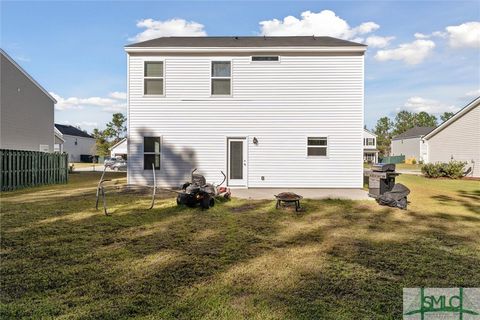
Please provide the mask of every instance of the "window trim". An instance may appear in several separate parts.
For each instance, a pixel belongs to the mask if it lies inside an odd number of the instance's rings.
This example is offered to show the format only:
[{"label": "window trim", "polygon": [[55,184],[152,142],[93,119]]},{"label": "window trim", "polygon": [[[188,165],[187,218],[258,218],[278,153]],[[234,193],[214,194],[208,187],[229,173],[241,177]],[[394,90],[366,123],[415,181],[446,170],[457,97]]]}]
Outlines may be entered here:
[{"label": "window trim", "polygon": [[[157,169],[154,170],[159,171],[160,171],[162,167],[163,157],[162,158],[163,144],[163,136],[161,135],[156,136],[146,135],[147,136],[142,136],[143,141],[142,142],[142,153],[143,155],[142,159],[143,163],[143,167],[144,171],[153,169],[151,168],[145,169],[145,160],[144,156],[147,154],[159,155],[160,157],[160,167]],[[145,138],[159,138],[160,142],[160,151],[159,153],[153,152],[145,152]]]},{"label": "window trim", "polygon": [[[217,98],[228,97],[232,97],[233,95],[233,63],[232,59],[213,59],[211,60],[210,61],[210,70],[209,68],[210,76],[210,89],[209,87],[210,93],[210,97]],[[230,64],[230,77],[215,77],[212,75],[213,65],[214,62],[229,62]],[[220,79],[230,80],[230,94],[213,94],[213,88],[212,84],[214,79]]]},{"label": "window trim", "polygon": [[[144,79],[142,80],[143,86],[143,96],[146,97],[165,97],[166,95],[166,68],[166,64],[164,59],[158,60],[153,60],[149,59],[143,61],[142,78]],[[163,81],[163,94],[147,94],[145,91],[145,80],[148,79],[162,79]],[[149,63],[160,63],[160,61],[163,65],[163,76],[161,77],[149,77],[145,76],[146,64]]]},{"label": "window trim", "polygon": [[[315,134],[310,134],[305,136],[305,157],[308,159],[328,159],[329,157],[329,151],[330,137],[329,135]],[[308,143],[308,139],[311,138],[317,138],[315,139],[325,138],[327,142],[327,146],[309,146]],[[318,148],[325,148],[326,150],[326,155],[308,155],[308,148],[311,148],[309,147]]]},{"label": "window trim", "polygon": [[[254,64],[277,64],[281,62],[281,56],[279,55],[252,55],[250,58],[250,62]],[[278,60],[270,61],[264,61],[266,60],[260,61],[255,61],[254,62],[253,57],[278,57]]]}]

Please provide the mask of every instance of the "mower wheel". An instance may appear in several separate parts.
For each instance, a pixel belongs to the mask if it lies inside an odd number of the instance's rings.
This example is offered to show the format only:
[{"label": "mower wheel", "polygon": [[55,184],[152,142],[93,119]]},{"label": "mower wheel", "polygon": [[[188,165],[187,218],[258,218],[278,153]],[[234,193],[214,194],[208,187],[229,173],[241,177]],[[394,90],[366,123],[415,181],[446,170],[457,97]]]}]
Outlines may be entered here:
[{"label": "mower wheel", "polygon": [[209,209],[210,205],[211,207],[211,202],[215,200],[209,195],[205,195],[202,200],[201,199],[200,205],[202,209]]},{"label": "mower wheel", "polygon": [[178,194],[176,199],[177,205],[185,205],[186,203],[186,195],[184,194]]}]

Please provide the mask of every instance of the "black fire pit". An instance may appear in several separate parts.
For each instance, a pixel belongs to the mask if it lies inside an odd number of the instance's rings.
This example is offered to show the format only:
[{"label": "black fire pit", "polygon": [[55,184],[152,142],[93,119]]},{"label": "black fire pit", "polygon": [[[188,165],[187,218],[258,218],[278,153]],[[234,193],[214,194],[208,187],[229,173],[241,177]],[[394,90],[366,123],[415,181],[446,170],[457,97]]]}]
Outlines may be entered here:
[{"label": "black fire pit", "polygon": [[276,200],[277,198],[276,209],[279,209],[282,203],[287,204],[294,203],[296,212],[297,212],[301,209],[300,202],[300,201],[303,197],[294,193],[290,192],[283,192],[276,195],[275,196]]}]

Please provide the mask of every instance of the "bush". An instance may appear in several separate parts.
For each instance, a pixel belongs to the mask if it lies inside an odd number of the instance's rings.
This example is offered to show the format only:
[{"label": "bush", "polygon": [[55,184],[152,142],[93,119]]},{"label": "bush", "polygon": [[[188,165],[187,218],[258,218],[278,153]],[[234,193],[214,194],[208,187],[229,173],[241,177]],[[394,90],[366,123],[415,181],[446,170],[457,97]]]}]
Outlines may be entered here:
[{"label": "bush", "polygon": [[414,159],[413,158],[411,162],[412,164],[413,165],[417,164],[417,162],[415,158]]},{"label": "bush", "polygon": [[431,178],[447,177],[453,179],[457,179],[463,177],[464,168],[467,163],[453,160],[448,163],[431,163],[423,165],[421,169],[422,172],[426,177]]}]

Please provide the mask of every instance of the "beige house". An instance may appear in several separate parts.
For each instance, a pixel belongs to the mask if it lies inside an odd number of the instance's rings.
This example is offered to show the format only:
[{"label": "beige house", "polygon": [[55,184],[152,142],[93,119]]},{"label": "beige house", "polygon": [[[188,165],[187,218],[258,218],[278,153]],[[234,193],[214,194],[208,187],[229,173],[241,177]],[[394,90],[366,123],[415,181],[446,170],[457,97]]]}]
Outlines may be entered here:
[{"label": "beige house", "polygon": [[429,127],[415,127],[408,130],[403,133],[392,138],[391,145],[391,156],[405,156],[405,159],[415,158],[416,161],[426,161],[427,155],[427,147],[425,143],[422,139],[425,135],[432,131],[435,128]]},{"label": "beige house", "polygon": [[33,151],[53,152],[55,140],[54,129],[54,105],[57,101],[37,82],[6,53],[0,49],[1,62],[0,93],[0,149],[28,150]]},{"label": "beige house", "polygon": [[428,151],[428,162],[432,163],[439,162],[448,162],[451,160],[467,161],[467,167],[472,169],[471,175],[475,177],[480,177],[480,97],[478,97],[457,113],[451,118],[440,125],[424,137],[424,141],[427,143]]}]

